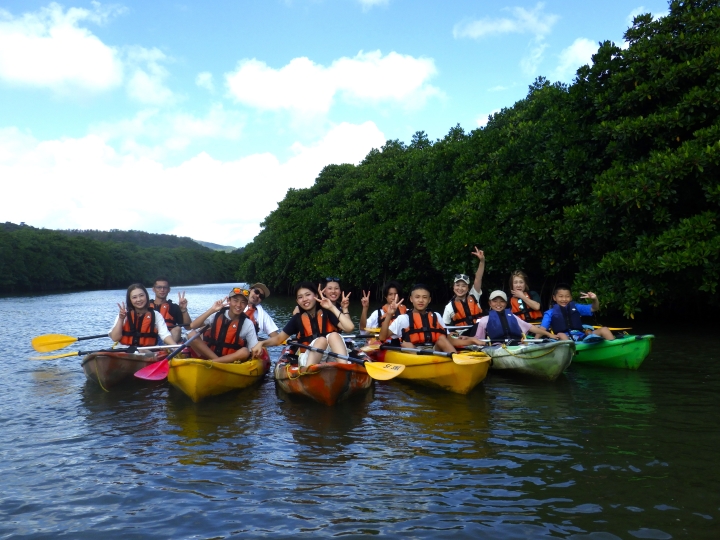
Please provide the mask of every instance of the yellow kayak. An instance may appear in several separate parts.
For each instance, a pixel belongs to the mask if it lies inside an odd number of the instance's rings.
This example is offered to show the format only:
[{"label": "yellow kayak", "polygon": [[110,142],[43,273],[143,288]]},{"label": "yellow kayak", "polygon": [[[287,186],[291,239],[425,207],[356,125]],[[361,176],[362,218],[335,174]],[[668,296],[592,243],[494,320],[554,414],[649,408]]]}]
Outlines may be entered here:
[{"label": "yellow kayak", "polygon": [[375,360],[381,362],[388,362],[406,365],[405,370],[396,378],[413,382],[421,385],[445,390],[460,394],[467,394],[486,378],[492,360],[487,354],[480,352],[474,352],[458,353],[451,356],[442,356],[425,351],[422,355],[391,350],[381,350],[371,346],[361,349]]},{"label": "yellow kayak", "polygon": [[180,389],[195,402],[199,402],[204,398],[248,387],[257,382],[270,371],[270,360],[266,353],[262,359],[254,359],[241,363],[219,363],[207,360],[192,358],[184,359],[172,358],[169,363],[168,381],[174,386]]}]

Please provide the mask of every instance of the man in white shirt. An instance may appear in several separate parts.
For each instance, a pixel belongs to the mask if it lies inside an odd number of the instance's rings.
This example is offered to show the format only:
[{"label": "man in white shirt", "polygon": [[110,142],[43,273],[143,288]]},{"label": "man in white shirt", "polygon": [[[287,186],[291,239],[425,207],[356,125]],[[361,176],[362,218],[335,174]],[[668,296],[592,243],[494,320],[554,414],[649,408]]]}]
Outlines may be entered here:
[{"label": "man in white shirt", "polygon": [[264,334],[274,338],[278,333],[278,328],[274,321],[260,305],[262,301],[270,296],[270,292],[267,286],[262,283],[255,283],[250,288],[250,293],[248,298],[249,302],[247,307],[245,313],[255,326],[257,334]]}]

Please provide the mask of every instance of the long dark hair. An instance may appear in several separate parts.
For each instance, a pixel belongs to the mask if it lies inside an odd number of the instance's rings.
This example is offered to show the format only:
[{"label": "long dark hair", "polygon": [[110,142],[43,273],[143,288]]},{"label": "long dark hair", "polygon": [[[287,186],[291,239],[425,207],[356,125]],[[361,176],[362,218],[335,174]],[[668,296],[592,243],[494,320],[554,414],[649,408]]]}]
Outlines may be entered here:
[{"label": "long dark hair", "polygon": [[136,310],[132,303],[130,297],[133,290],[139,289],[143,291],[145,295],[146,304],[145,306],[147,309],[149,302],[149,295],[147,290],[142,283],[134,283],[129,286],[126,293],[126,304],[127,310],[131,309]]},{"label": "long dark hair", "polygon": [[385,300],[391,288],[395,288],[398,295],[398,299],[401,299],[403,297],[402,288],[399,282],[394,280],[390,280],[392,281],[387,282],[383,289],[383,301]]},{"label": "long dark hair", "polygon": [[[294,288],[294,297],[297,298],[297,294],[299,290],[304,288],[312,291],[317,298],[317,288],[313,282],[307,281],[301,281],[296,284]],[[302,307],[298,304],[297,304],[300,311],[304,311]],[[297,299],[296,302],[297,303]]]}]

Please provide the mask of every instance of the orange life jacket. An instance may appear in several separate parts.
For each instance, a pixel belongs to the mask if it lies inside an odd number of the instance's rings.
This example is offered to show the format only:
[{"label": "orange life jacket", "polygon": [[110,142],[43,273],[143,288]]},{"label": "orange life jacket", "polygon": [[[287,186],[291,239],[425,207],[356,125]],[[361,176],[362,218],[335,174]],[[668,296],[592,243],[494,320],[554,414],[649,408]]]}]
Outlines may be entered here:
[{"label": "orange life jacket", "polygon": [[176,326],[176,322],[174,318],[170,314],[170,302],[167,301],[162,303],[159,307],[155,306],[154,300],[149,301],[149,309],[155,310],[159,312],[162,316],[166,323],[168,329],[172,329]]},{"label": "orange life jacket", "polygon": [[454,312],[452,320],[454,326],[472,326],[481,318],[482,310],[474,297],[470,294],[468,294],[465,301],[453,300],[452,304]]},{"label": "orange life jacket", "polygon": [[203,333],[203,339],[208,346],[214,353],[220,357],[231,354],[246,346],[245,340],[240,337],[242,327],[246,318],[245,314],[241,313],[238,319],[234,320],[228,319],[225,315],[229,308],[226,307],[221,309],[216,315],[211,326]]},{"label": "orange life jacket", "polygon": [[412,343],[418,345],[434,345],[441,336],[447,334],[445,329],[438,320],[437,314],[433,312],[422,314],[412,310],[408,315],[409,327],[402,330],[401,335],[402,341]]},{"label": "orange life jacket", "polygon": [[259,333],[259,325],[257,319],[257,310],[255,306],[248,304],[248,305],[244,312],[247,318],[251,320],[255,327],[256,333]]},{"label": "orange life jacket", "polygon": [[122,334],[120,341],[121,344],[131,346],[153,346],[157,345],[158,339],[158,334],[155,327],[155,311],[151,309],[138,321],[137,317],[137,313],[133,310],[128,311],[123,325]]},{"label": "orange life jacket", "polygon": [[[389,308],[389,304],[385,304],[382,308],[379,309],[377,313],[378,323],[379,326],[382,326],[388,312]],[[397,309],[392,317],[391,316],[391,321],[395,320],[398,316],[398,315],[407,313],[407,307],[403,305],[399,305]]]},{"label": "orange life jacket", "polygon": [[308,344],[318,337],[324,337],[328,334],[337,331],[337,327],[329,321],[328,312],[323,308],[318,308],[314,319],[306,312],[301,313],[302,330],[296,336],[296,341]]},{"label": "orange life jacket", "polygon": [[540,311],[530,309],[525,302],[513,296],[510,301],[511,305],[511,310],[513,314],[526,321],[530,321],[542,319],[543,313]]}]

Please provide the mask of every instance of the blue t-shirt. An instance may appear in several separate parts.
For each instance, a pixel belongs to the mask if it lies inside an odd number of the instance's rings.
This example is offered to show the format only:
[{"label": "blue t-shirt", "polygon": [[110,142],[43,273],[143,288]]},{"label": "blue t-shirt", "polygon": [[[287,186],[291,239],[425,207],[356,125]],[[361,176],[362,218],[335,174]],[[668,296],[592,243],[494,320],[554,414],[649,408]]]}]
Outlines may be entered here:
[{"label": "blue t-shirt", "polygon": [[[580,316],[591,316],[593,312],[592,311],[592,304],[577,304],[577,302],[575,306]],[[541,324],[543,328],[549,329],[551,321],[552,315],[552,308],[544,312]]]}]

